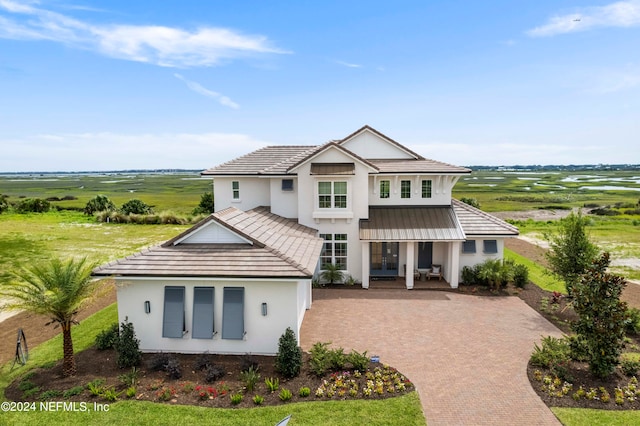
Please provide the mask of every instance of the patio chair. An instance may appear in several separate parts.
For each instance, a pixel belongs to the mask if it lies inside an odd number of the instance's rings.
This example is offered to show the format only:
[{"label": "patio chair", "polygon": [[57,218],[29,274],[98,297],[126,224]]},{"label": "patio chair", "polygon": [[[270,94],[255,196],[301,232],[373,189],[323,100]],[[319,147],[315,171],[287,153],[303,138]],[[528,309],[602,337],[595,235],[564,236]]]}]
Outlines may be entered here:
[{"label": "patio chair", "polygon": [[427,278],[429,279],[437,277],[439,281],[442,280],[442,267],[441,265],[437,265],[433,264],[431,269],[427,272]]}]

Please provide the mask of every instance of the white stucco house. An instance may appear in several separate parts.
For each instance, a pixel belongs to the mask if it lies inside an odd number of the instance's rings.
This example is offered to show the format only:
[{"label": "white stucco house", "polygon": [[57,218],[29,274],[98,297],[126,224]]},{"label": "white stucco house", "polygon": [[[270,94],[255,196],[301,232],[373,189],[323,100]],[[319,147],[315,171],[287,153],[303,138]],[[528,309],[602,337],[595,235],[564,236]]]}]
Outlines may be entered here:
[{"label": "white stucco house", "polygon": [[112,276],[116,279],[119,321],[126,317],[134,324],[143,351],[157,351],[276,354],[278,338],[290,326],[298,336],[305,311],[311,307],[311,283],[326,264],[334,264],[368,288],[372,279],[403,279],[407,289],[413,289],[415,280],[432,276],[445,280],[453,289],[458,286],[462,268],[490,259],[502,258],[505,239],[518,235],[518,229],[499,219],[451,198],[451,191],[459,178],[470,173],[469,169],[427,159],[372,128],[365,126],[343,139],[316,146],[268,146],[201,173],[214,179],[215,213],[189,230],[160,246],[98,268],[93,272],[97,276]]}]

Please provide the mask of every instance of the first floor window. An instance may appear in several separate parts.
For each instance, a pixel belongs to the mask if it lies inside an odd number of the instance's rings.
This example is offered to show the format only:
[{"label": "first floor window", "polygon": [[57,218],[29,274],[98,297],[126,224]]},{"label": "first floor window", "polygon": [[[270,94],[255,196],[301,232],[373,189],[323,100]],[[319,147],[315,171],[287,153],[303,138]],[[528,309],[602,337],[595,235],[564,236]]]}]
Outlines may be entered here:
[{"label": "first floor window", "polygon": [[422,198],[431,198],[432,196],[432,180],[422,180]]},{"label": "first floor window", "polygon": [[163,329],[162,335],[163,337],[174,338],[182,338],[186,330],[185,325],[185,287],[167,286],[166,285],[164,295]]},{"label": "first floor window", "polygon": [[390,197],[390,181],[388,180],[381,180],[380,183],[380,198],[384,199]]},{"label": "first floor window", "polygon": [[209,339],[213,338],[214,330],[214,287],[194,287],[193,310],[192,338],[197,339]]},{"label": "first floor window", "polygon": [[232,187],[233,199],[237,200],[240,199],[240,188],[239,181],[232,181]]},{"label": "first floor window", "polygon": [[244,338],[245,331],[244,326],[244,287],[224,287],[223,294],[223,312],[222,335],[222,339],[231,339],[240,340]]},{"label": "first floor window", "polygon": [[462,247],[462,253],[476,253],[476,241],[474,240],[468,240],[463,242]]},{"label": "first floor window", "polygon": [[483,249],[484,253],[490,254],[494,254],[498,252],[497,245],[497,241],[495,240],[484,240],[483,243]]},{"label": "first floor window", "polygon": [[321,264],[320,268],[325,269],[326,265],[333,264],[337,266],[339,270],[347,270],[347,234],[320,234],[320,237],[325,240],[321,254],[320,260]]},{"label": "first floor window", "polygon": [[347,181],[337,181],[333,182],[325,181],[323,182],[318,182],[318,204],[319,208],[347,208]]},{"label": "first floor window", "polygon": [[402,180],[401,183],[401,198],[411,198],[411,181],[409,180]]}]

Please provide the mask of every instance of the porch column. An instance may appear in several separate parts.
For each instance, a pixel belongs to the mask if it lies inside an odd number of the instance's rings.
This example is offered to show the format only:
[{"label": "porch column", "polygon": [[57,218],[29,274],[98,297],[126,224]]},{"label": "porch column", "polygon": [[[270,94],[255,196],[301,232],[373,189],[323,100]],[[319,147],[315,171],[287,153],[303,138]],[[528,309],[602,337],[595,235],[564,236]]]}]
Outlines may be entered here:
[{"label": "porch column", "polygon": [[362,288],[368,289],[369,287],[370,275],[369,277],[370,267],[370,245],[368,241],[361,242],[362,264]]},{"label": "porch column", "polygon": [[411,241],[406,241],[406,267],[405,280],[407,289],[413,289],[414,285],[414,271],[415,267],[414,258],[414,254],[415,242]]},{"label": "porch column", "polygon": [[449,255],[450,263],[449,269],[450,273],[450,284],[451,288],[458,288],[459,280],[459,261],[461,245],[460,241],[454,241],[449,243],[450,253]]}]

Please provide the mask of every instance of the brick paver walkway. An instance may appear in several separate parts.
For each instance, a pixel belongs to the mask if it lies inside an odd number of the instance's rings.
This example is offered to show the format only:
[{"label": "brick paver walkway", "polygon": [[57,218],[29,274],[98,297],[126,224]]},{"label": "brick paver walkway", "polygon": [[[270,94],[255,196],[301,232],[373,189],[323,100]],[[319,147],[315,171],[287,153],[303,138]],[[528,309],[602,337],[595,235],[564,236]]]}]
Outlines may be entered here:
[{"label": "brick paver walkway", "polygon": [[382,362],[392,365],[408,376],[416,385],[428,425],[559,425],[560,423],[531,388],[526,373],[526,366],[534,343],[540,340],[541,335],[562,335],[558,329],[516,297],[483,297],[438,291],[315,289],[313,306],[306,314],[301,331],[301,343],[304,350],[309,350],[313,343],[329,341],[348,350],[368,351],[370,355],[379,355]]}]

